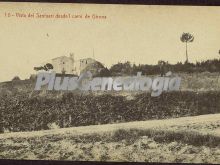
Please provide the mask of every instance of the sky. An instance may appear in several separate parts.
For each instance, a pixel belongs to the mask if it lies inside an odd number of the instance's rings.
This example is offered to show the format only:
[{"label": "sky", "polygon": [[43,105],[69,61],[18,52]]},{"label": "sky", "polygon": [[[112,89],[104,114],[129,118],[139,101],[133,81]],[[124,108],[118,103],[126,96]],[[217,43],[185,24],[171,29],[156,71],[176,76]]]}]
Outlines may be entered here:
[{"label": "sky", "polygon": [[[129,61],[136,64],[155,64],[160,60],[164,60],[173,63],[185,61],[185,44],[180,41],[180,37],[183,32],[189,32],[195,37],[194,41],[188,45],[189,61],[194,62],[208,59],[219,58],[218,52],[220,48],[220,12],[219,7],[173,6],[155,6],[133,5],[115,5],[75,4],[17,3],[5,3],[1,2],[0,8],[0,82],[11,80],[14,76],[18,76],[22,79],[28,78],[31,74],[36,72],[32,68],[43,62],[59,56],[69,56],[70,52],[74,54],[76,60],[89,57],[94,58],[108,67],[119,62]],[[69,18],[36,18],[37,13],[42,14],[50,14],[54,15],[59,14],[82,15],[83,19]],[[92,16],[92,15],[105,16],[107,19],[84,19],[85,14]],[[34,13],[34,18],[17,17],[15,13],[25,14]],[[16,16],[7,17],[8,13]]]}]

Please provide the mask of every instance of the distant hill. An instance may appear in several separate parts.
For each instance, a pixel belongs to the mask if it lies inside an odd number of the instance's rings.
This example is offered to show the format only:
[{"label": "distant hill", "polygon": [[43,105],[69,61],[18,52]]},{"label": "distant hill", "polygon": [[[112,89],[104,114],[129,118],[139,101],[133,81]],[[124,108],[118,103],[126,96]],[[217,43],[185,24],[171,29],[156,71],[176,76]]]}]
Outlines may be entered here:
[{"label": "distant hill", "polygon": [[[175,75],[177,75],[181,77],[181,81],[180,90],[183,91],[210,91],[220,90],[220,74],[216,72],[212,73],[208,72],[203,72],[201,73],[173,73],[175,77]],[[0,85],[0,95],[4,95],[6,94],[12,96],[20,93],[27,95],[34,96],[32,95],[46,94],[47,92],[46,90],[38,91],[34,91],[34,88],[36,83],[36,79],[31,78],[33,79],[19,80],[5,82],[1,82]],[[93,76],[101,76],[99,75],[105,69],[101,63],[97,62],[96,64],[90,66],[89,65],[87,69],[92,71],[94,69]],[[148,75],[151,77],[161,76],[159,75]],[[56,95],[61,92],[53,92],[57,94]],[[97,69],[98,70],[100,70],[100,73],[98,73]],[[75,90],[74,93],[76,92]]]}]

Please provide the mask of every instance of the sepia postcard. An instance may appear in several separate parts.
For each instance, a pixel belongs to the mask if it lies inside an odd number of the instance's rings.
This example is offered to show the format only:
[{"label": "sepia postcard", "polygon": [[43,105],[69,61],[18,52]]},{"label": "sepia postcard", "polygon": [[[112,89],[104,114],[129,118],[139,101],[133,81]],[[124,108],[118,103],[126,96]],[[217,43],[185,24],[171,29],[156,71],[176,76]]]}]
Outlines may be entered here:
[{"label": "sepia postcard", "polygon": [[215,6],[179,6],[102,4],[32,3],[0,2],[0,159],[27,160],[95,161],[110,162],[146,162],[169,163],[201,163],[220,164],[220,7]]}]

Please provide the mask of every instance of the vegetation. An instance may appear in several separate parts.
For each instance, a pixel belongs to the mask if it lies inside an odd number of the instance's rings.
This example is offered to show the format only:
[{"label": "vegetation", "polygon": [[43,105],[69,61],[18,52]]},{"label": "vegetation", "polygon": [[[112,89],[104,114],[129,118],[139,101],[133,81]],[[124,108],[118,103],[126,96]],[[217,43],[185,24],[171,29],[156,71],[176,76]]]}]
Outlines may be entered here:
[{"label": "vegetation", "polygon": [[17,76],[16,76],[11,80],[14,81],[19,81],[21,79]]},{"label": "vegetation", "polygon": [[[100,77],[117,76],[136,75],[138,71],[139,72],[142,72],[142,75],[159,75],[163,76],[166,72],[171,71],[174,73],[196,73],[209,72],[211,73],[216,72],[220,72],[220,59],[214,59],[212,60],[208,60],[194,63],[186,62],[185,63],[179,62],[175,64],[171,64],[165,61],[160,60],[159,59],[158,64],[153,65],[143,64],[135,65],[137,64],[132,64],[128,61],[124,62],[125,63],[120,62],[111,66],[109,69],[105,67],[100,63],[98,63],[95,65],[90,66],[86,69],[91,71],[95,77],[99,76]],[[49,64],[42,67],[35,67],[35,70],[44,70],[48,71],[49,70],[54,66],[50,66]]]},{"label": "vegetation", "polygon": [[188,49],[187,51],[188,47],[187,49],[187,44],[194,41],[194,36],[192,34],[188,33],[183,33],[181,37],[180,36],[180,40],[183,42],[185,42],[186,46],[186,63],[188,63]]},{"label": "vegetation", "polygon": [[35,72],[36,71],[43,70],[48,71],[52,69],[53,69],[53,65],[49,63],[48,63],[43,66],[38,67],[34,67]]},{"label": "vegetation", "polygon": [[164,72],[171,71],[175,73],[179,72],[186,73],[190,73],[213,72],[220,72],[220,60],[218,59],[212,59],[214,60],[209,60],[193,63],[188,63],[190,62],[183,63],[179,62],[176,64],[169,64],[168,62],[162,61],[160,60],[157,65],[139,64],[140,65],[132,64],[128,61],[124,63],[119,63],[114,65],[109,69],[110,73],[111,76],[130,75],[136,75],[138,71],[139,72],[142,72],[143,75],[157,75],[159,74],[164,75]]},{"label": "vegetation", "polygon": [[182,162],[199,163],[219,163],[219,151],[220,137],[213,135],[205,135],[199,132],[179,131],[144,129],[117,129],[119,130],[102,133],[76,134],[72,133],[62,134],[64,133],[55,134],[55,132],[31,137],[26,136],[24,137],[19,137],[1,138],[0,141],[1,146],[0,151],[0,158],[15,159],[38,159],[61,160],[106,161],[128,161],[133,162],[137,161],[142,162],[173,162],[178,163]]},{"label": "vegetation", "polygon": [[[142,93],[134,95],[132,99],[128,99],[124,96],[118,95],[104,94],[100,95],[90,94],[86,95],[70,93],[50,93],[48,92],[46,96],[41,96],[37,95],[34,97],[29,98],[29,96],[20,94],[13,97],[5,95],[0,98],[0,109],[2,121],[0,130],[8,130],[13,132],[22,131],[29,131],[50,129],[50,124],[54,123],[62,128],[67,127],[91,125],[112,123],[147,120],[152,119],[161,119],[185,116],[193,116],[197,115],[219,113],[220,111],[220,92],[217,91],[213,92],[204,92],[200,93],[185,91],[187,92],[175,92],[163,93],[158,97],[155,98],[150,96],[150,93]],[[58,94],[61,94],[61,97],[57,98]]]}]

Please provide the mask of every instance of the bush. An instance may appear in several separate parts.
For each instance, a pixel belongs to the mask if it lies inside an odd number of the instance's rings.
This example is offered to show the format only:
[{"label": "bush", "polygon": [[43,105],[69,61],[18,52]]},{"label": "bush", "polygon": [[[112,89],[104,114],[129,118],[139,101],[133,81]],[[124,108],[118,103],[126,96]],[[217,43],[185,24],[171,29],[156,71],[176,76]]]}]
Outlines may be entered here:
[{"label": "bush", "polygon": [[49,129],[49,123],[54,123],[61,128],[66,127],[80,126],[100,124],[146,120],[155,119],[161,119],[177,117],[199,115],[205,114],[220,113],[220,92],[212,92],[200,93],[185,91],[187,92],[173,92],[163,93],[158,97],[151,97],[150,94],[146,93],[137,94],[134,99],[128,100],[123,96],[114,96],[110,94],[95,95],[93,94],[83,95],[71,93],[66,93],[57,98],[57,93],[50,93],[46,96],[36,96],[31,98],[27,95],[23,95],[5,96],[0,98],[0,111],[2,115],[2,127],[11,131],[27,131]]},{"label": "bush", "polygon": [[[220,72],[220,60],[218,59],[212,59],[214,60],[209,60],[193,63],[183,63],[179,62],[175,64],[169,64],[168,62],[160,61],[155,65],[142,64],[136,65],[135,64],[131,65],[131,63],[129,61],[112,65],[110,69],[109,70],[111,74],[111,75],[115,76],[124,75],[136,75],[138,71],[139,72],[142,72],[143,75],[150,75],[161,74],[164,72],[172,71],[173,72],[193,73],[204,72]],[[163,67],[160,66],[160,62],[164,62],[164,63]]]},{"label": "bush", "polygon": [[11,80],[14,81],[19,81],[21,79],[17,76],[16,76]]}]

